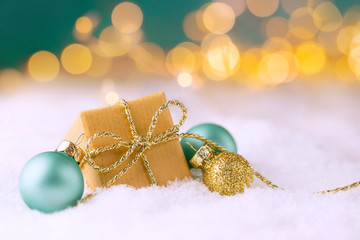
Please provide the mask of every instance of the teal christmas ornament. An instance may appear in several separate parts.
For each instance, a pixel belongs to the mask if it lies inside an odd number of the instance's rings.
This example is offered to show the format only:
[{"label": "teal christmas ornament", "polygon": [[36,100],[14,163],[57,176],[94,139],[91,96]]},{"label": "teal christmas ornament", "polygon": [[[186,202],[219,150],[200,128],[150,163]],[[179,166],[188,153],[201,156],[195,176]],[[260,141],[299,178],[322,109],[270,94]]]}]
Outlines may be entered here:
[{"label": "teal christmas ornament", "polygon": [[19,187],[22,198],[29,208],[37,210],[46,213],[50,213],[62,210],[68,207],[77,205],[83,194],[84,190],[84,183],[83,176],[78,164],[73,157],[64,152],[56,151],[52,151],[50,152],[44,152],[37,155],[30,159],[28,163],[24,167],[21,173],[19,183]]},{"label": "teal christmas ornament", "polygon": [[[227,151],[237,153],[237,147],[234,139],[230,133],[223,127],[217,124],[211,123],[203,123],[195,126],[189,129],[186,133],[192,133],[197,134],[206,138],[216,143],[227,150]],[[181,145],[190,168],[194,167],[189,163],[192,158],[196,153],[186,142],[193,146],[197,151],[205,143],[200,140],[192,138],[183,138],[181,141]]]}]

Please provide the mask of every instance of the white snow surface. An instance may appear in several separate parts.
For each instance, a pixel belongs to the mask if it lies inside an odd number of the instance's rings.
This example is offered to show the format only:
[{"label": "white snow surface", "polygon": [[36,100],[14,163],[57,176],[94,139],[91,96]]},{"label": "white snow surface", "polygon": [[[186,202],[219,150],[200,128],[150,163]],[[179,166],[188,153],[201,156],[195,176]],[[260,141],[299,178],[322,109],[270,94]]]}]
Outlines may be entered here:
[{"label": "white snow surface", "polygon": [[[129,186],[121,185],[101,191],[87,203],[52,214],[44,214],[28,208],[21,199],[18,189],[18,180],[21,169],[30,158],[38,153],[54,149],[64,136],[75,117],[80,111],[104,106],[104,84],[82,80],[68,80],[64,78],[50,83],[29,83],[13,93],[0,93],[0,223],[1,239],[197,239],[360,239],[360,188],[336,194],[320,195],[312,192],[345,185],[360,180],[360,85],[340,84],[336,83],[315,85],[291,83],[267,91],[255,91],[231,82],[211,82],[199,89],[179,87],[174,79],[160,79],[116,80],[113,88],[121,97],[130,100],[163,90],[169,99],[176,99],[184,102],[189,111],[188,118],[181,131],[185,131],[193,125],[204,122],[220,123],[231,132],[236,140],[239,153],[248,159],[255,169],[286,190],[273,190],[257,180],[244,193],[233,196],[223,196],[210,192],[200,180],[171,181],[167,187],[154,186],[137,190]],[[174,122],[180,114],[173,109]]]}]

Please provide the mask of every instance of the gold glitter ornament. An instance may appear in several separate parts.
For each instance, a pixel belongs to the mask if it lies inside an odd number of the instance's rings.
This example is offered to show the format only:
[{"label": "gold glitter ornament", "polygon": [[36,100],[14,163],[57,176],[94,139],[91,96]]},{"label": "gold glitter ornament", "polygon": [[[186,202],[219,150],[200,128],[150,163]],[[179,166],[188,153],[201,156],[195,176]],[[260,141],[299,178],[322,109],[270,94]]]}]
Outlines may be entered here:
[{"label": "gold glitter ornament", "polygon": [[203,173],[203,178],[204,184],[208,187],[210,191],[214,191],[218,192],[222,195],[234,195],[238,193],[243,193],[246,187],[248,188],[253,181],[254,171],[248,161],[240,155],[235,153],[225,151],[218,153],[209,146],[205,144],[198,150],[190,162],[194,167],[202,169]]}]

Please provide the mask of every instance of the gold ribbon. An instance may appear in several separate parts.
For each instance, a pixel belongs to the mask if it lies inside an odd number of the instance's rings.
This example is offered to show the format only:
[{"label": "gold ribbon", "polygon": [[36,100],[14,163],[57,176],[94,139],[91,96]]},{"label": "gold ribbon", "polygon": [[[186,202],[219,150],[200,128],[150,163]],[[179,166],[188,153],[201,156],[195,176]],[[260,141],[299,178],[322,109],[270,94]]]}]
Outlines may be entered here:
[{"label": "gold ribbon", "polygon": [[[85,148],[85,158],[91,167],[100,172],[108,172],[118,167],[136,150],[137,150],[135,157],[112,179],[103,185],[103,187],[107,187],[112,184],[124,174],[137,162],[139,158],[142,158],[148,174],[150,178],[151,184],[158,184],[145,154],[146,150],[150,149],[154,145],[170,141],[180,137],[178,133],[179,129],[185,121],[187,116],[187,110],[183,103],[175,100],[173,101],[169,101],[161,106],[156,112],[152,119],[146,136],[139,135],[134,124],[130,109],[127,102],[122,99],[118,102],[124,106],[125,112],[130,125],[131,132],[133,139],[129,141],[125,141],[119,136],[114,133],[108,132],[95,133],[88,141]],[[154,134],[153,133],[159,118],[165,109],[169,108],[171,106],[178,106],[182,111],[182,116],[177,124],[176,124],[171,128],[160,133]],[[122,147],[127,147],[128,149],[119,160],[109,166],[103,168],[96,164],[93,158],[103,152],[121,148]],[[110,137],[118,142],[115,144],[98,148],[94,150],[90,150],[92,144],[94,140],[101,137]]]},{"label": "gold ribbon", "polygon": [[[102,172],[108,172],[118,167],[125,162],[136,149],[137,151],[134,158],[116,175],[109,181],[102,185],[102,187],[108,187],[118,180],[123,175],[137,162],[140,157],[143,160],[145,167],[150,178],[151,184],[158,184],[145,154],[146,150],[150,149],[154,145],[167,142],[176,139],[185,138],[183,137],[194,138],[200,140],[217,150],[222,151],[226,151],[226,150],[214,142],[196,134],[190,133],[178,133],[179,129],[184,123],[187,117],[187,109],[184,104],[176,100],[169,101],[162,105],[155,113],[150,124],[146,136],[139,135],[134,124],[130,109],[127,102],[123,99],[120,99],[118,103],[123,105],[130,127],[133,139],[129,141],[125,141],[119,136],[114,133],[108,132],[100,132],[93,135],[88,141],[85,148],[85,155],[80,165],[84,164],[86,160],[90,166],[96,170]],[[169,108],[171,106],[175,106],[181,109],[182,115],[178,123],[171,128],[160,133],[154,134],[153,133],[159,118],[165,109]],[[101,167],[94,162],[94,157],[104,152],[120,148],[123,147],[127,147],[128,149],[121,157],[119,160],[107,167]],[[117,141],[117,143],[98,148],[94,150],[90,150],[92,144],[94,140],[103,137],[108,137]],[[273,184],[267,179],[259,173],[255,171],[255,175],[262,181],[270,187],[277,188],[277,186]]]},{"label": "gold ribbon", "polygon": [[[131,132],[133,139],[129,141],[125,141],[120,137],[114,133],[108,132],[102,132],[94,134],[88,141],[85,148],[85,156],[81,162],[81,166],[86,160],[90,166],[96,170],[102,172],[108,172],[118,167],[127,160],[134,151],[137,150],[134,158],[116,175],[109,181],[102,185],[102,187],[108,187],[118,180],[123,175],[137,162],[139,158],[142,158],[148,174],[150,178],[151,184],[158,184],[145,154],[146,150],[150,149],[154,145],[164,143],[172,140],[186,137],[200,140],[217,150],[222,151],[226,151],[226,150],[214,142],[196,134],[190,133],[178,133],[179,129],[184,123],[187,117],[187,109],[183,103],[175,100],[169,101],[162,105],[156,112],[152,119],[146,136],[142,136],[137,133],[135,125],[128,104],[125,100],[122,99],[118,102],[124,106],[125,112],[130,125]],[[171,106],[176,106],[182,110],[182,115],[178,123],[171,128],[159,133],[153,134],[155,128],[159,118],[165,109],[169,108]],[[128,149],[125,154],[123,154],[119,160],[107,167],[101,167],[94,162],[94,157],[103,152],[121,148],[122,147],[127,147]],[[103,137],[108,137],[117,141],[117,143],[98,148],[94,150],[90,150],[92,144],[94,140]],[[316,193],[336,193],[340,191],[346,191],[360,186],[360,181],[342,187],[318,192]],[[279,188],[256,170],[253,174],[268,186],[272,188]]]}]

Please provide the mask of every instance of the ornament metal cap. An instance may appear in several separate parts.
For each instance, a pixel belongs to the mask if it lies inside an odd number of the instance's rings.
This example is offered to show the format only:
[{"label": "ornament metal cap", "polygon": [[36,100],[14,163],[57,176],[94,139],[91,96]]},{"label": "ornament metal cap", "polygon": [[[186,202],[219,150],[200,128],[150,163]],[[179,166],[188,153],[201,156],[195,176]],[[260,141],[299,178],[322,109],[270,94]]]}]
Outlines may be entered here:
[{"label": "ornament metal cap", "polygon": [[209,145],[205,144],[197,151],[190,161],[190,163],[193,167],[198,168],[202,168],[203,165],[206,160],[210,160],[215,154],[215,152]]},{"label": "ornament metal cap", "polygon": [[64,152],[69,156],[74,158],[76,162],[80,163],[84,156],[85,155],[83,150],[74,143],[70,141],[66,140],[62,140],[56,149],[56,151],[63,152]]}]

